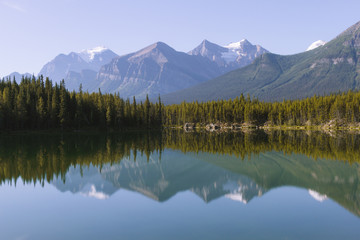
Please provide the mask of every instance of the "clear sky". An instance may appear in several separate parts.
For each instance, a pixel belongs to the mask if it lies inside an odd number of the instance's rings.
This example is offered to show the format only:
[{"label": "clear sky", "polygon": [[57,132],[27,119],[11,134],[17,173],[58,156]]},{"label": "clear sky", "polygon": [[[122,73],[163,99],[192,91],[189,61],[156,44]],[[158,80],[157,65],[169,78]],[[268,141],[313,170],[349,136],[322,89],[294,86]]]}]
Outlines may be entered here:
[{"label": "clear sky", "polygon": [[329,41],[348,27],[360,21],[360,0],[211,0],[97,0],[0,0],[0,77],[15,71],[22,72],[38,73],[43,65],[60,53],[67,53],[103,45],[111,49],[120,55],[132,52],[158,41],[163,41],[179,51],[189,51],[205,39],[218,44],[223,45],[246,38],[253,44],[259,44],[272,52],[282,54],[291,54],[303,51],[313,42],[320,39]]}]

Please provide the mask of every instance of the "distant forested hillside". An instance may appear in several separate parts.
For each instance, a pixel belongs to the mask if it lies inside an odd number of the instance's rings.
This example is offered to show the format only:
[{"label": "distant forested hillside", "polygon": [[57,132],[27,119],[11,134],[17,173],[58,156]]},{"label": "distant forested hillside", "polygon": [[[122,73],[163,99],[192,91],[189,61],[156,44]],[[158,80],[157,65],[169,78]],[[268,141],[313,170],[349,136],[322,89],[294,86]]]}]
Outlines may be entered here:
[{"label": "distant forested hillside", "polygon": [[183,103],[166,106],[165,111],[164,124],[169,125],[183,125],[188,122],[201,124],[221,122],[222,123],[251,123],[260,126],[265,124],[279,126],[283,125],[292,126],[319,125],[324,124],[332,120],[340,120],[336,123],[351,124],[357,124],[360,120],[360,92],[354,92],[350,91],[346,93],[332,94],[328,96],[315,96],[301,100],[290,100],[278,102],[264,102],[257,99],[251,99],[249,95],[245,98],[242,94],[238,97],[232,100],[220,100],[216,101]]}]

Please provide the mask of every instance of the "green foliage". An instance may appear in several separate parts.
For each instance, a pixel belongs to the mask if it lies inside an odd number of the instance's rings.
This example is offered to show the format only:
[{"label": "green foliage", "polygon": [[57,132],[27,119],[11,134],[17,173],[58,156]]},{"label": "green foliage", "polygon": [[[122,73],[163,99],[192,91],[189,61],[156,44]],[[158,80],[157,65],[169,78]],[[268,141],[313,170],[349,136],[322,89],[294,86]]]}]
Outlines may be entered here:
[{"label": "green foliage", "polygon": [[51,81],[40,76],[38,79],[32,78],[23,78],[20,84],[9,80],[0,80],[0,130],[10,131],[15,130],[61,129],[111,129],[116,130],[134,127],[149,128],[159,128],[164,125],[168,126],[183,125],[188,122],[196,123],[201,125],[218,122],[227,123],[250,123],[258,125],[268,124],[273,125],[303,126],[324,124],[335,118],[346,124],[357,124],[360,120],[360,92],[350,91],[346,93],[332,94],[328,96],[315,96],[301,100],[290,100],[270,103],[252,99],[249,95],[245,98],[243,94],[233,99],[204,102],[193,102],[189,103],[183,102],[177,105],[163,106],[160,97],[156,103],[152,103],[147,96],[144,102],[137,103],[134,97],[131,103],[129,99],[124,100],[117,94],[90,93],[81,91],[77,93],[68,91],[63,80],[59,85],[53,86]]},{"label": "green foliage", "polygon": [[290,100],[272,103],[259,101],[256,99],[250,99],[249,95],[245,100],[243,95],[232,100],[221,100],[198,103],[197,101],[189,103],[184,102],[178,105],[170,105],[165,107],[165,125],[183,125],[187,122],[192,122],[200,124],[205,124],[213,122],[234,123],[240,123],[247,122],[259,125],[266,123],[273,125],[304,126],[310,123],[313,125],[321,125],[333,119],[340,119],[347,124],[360,122],[360,92],[348,91],[350,92],[339,94],[332,94],[328,96],[315,96],[301,100]]},{"label": "green foliage", "polygon": [[150,102],[148,98],[144,103],[137,104],[134,97],[132,105],[128,99],[124,100],[117,95],[109,94],[83,92],[81,85],[79,93],[70,92],[66,89],[64,81],[57,85],[53,86],[52,82],[47,78],[44,83],[42,75],[38,79],[32,78],[23,78],[19,84],[9,79],[0,81],[0,130],[10,131],[15,130],[78,129],[112,129],[116,130],[134,127],[153,128],[161,128],[162,110],[163,107],[161,102],[155,104]]}]

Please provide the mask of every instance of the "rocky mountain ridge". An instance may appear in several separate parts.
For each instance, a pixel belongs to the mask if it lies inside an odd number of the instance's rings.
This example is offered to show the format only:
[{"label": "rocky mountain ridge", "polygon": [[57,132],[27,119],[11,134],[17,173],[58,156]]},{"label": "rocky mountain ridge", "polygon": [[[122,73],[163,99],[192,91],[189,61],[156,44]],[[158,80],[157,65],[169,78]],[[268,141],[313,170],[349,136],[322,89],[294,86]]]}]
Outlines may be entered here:
[{"label": "rocky mountain ridge", "polygon": [[170,95],[163,96],[163,100],[168,104],[175,103],[179,103],[184,100],[189,101],[204,101],[235,98],[242,93],[255,97],[265,101],[280,101],[284,99],[300,99],[312,96],[316,94],[321,95],[333,93],[341,91],[356,90],[360,90],[360,22],[358,22],[331,41],[322,46],[312,50],[292,55],[279,55],[270,53],[266,53],[258,57],[250,64],[245,67],[232,71],[221,76],[190,88],[179,91]]},{"label": "rocky mountain ridge", "polygon": [[219,76],[234,69],[250,64],[253,59],[267,51],[258,45],[252,45],[245,39],[237,43],[233,43],[223,47],[205,40],[197,47],[188,53],[179,52],[162,42],[158,42],[144,48],[136,52],[119,56],[109,49],[103,47],[99,47],[79,52],[72,52],[68,54],[60,54],[42,68],[39,74],[49,78],[58,83],[64,78],[65,84],[68,89],[77,91],[81,83],[84,91],[94,92],[100,90],[105,93],[118,93],[125,98],[135,96],[139,99],[144,99],[146,95],[154,97],[187,88]]},{"label": "rocky mountain ridge", "polygon": [[216,62],[219,67],[220,67],[222,72],[225,73],[235,69],[240,68],[249,64],[257,57],[270,51],[263,48],[259,45],[252,45],[247,39],[243,39],[240,41],[231,43],[225,46],[220,46],[209,41],[205,40],[198,46],[189,52],[188,54],[197,56],[201,56],[207,58],[211,61]]},{"label": "rocky mountain ridge", "polygon": [[91,49],[82,51],[78,53],[76,52],[72,52],[68,54],[60,54],[52,60],[43,66],[38,75],[43,75],[44,77],[48,77],[54,82],[58,83],[63,79],[65,80],[66,86],[69,90],[78,90],[81,82],[83,85],[84,90],[89,90],[91,87],[97,73],[101,67],[103,65],[109,62],[118,55],[109,49],[102,47],[98,47]]}]

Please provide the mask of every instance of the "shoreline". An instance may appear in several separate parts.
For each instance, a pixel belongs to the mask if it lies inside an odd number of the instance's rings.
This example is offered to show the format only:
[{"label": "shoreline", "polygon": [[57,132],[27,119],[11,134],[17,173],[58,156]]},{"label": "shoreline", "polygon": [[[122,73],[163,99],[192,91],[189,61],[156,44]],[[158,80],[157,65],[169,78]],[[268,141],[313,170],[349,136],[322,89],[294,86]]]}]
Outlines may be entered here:
[{"label": "shoreline", "polygon": [[[310,125],[306,126],[300,125],[291,126],[285,125],[258,125],[246,123],[240,124],[219,123],[213,124],[215,123],[211,123],[206,125],[202,124],[200,126],[196,124],[190,126],[186,124],[183,126],[165,126],[165,128],[180,128],[186,130],[193,130],[198,129],[210,131],[222,131],[226,130],[235,131],[247,130],[245,131],[254,130],[259,130],[257,129],[266,130],[303,130],[326,131],[360,131],[360,123],[353,124],[342,124],[341,126],[329,124],[330,123],[319,125]],[[236,125],[236,127],[233,126]]]},{"label": "shoreline", "polygon": [[267,131],[278,130],[287,131],[285,130],[293,131],[291,130],[314,131],[332,132],[335,131],[359,131],[360,134],[360,127],[349,126],[345,126],[327,127],[323,125],[297,126],[291,126],[283,125],[279,126],[273,125],[262,126],[260,125],[244,124],[235,128],[228,124],[220,124],[215,128],[210,128],[206,125],[196,125],[191,127],[179,126],[164,126],[161,128],[125,128],[120,130],[98,129],[83,129],[79,130],[65,129],[55,129],[41,130],[43,129],[35,130],[16,130],[0,131],[0,134],[12,135],[31,134],[35,133],[38,134],[43,134],[45,135],[52,134],[110,134],[122,133],[139,132],[137,131],[146,132],[161,131],[165,129],[180,129],[184,130],[188,132],[199,130],[204,130],[210,132],[235,131],[247,131],[262,130]]}]

